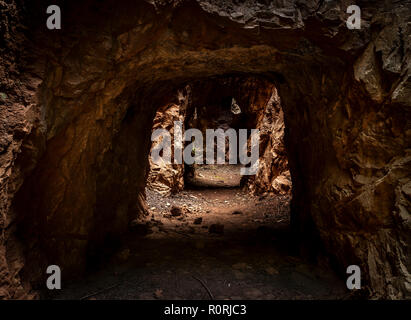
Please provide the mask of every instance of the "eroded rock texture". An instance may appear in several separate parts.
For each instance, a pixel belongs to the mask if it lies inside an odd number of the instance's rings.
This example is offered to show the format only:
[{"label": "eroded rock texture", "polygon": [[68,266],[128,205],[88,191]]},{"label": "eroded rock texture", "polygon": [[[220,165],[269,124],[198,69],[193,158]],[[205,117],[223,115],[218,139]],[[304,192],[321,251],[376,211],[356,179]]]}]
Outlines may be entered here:
[{"label": "eroded rock texture", "polygon": [[258,171],[255,176],[250,176],[247,181],[247,187],[252,193],[259,194],[267,192],[273,192],[277,194],[287,194],[291,193],[291,179],[288,164],[288,159],[284,141],[284,115],[281,106],[281,102],[276,88],[272,85],[267,85],[268,93],[272,95],[267,95],[260,103],[255,105],[260,106],[253,112],[257,115],[256,128],[260,130],[260,155]]},{"label": "eroded rock texture", "polygon": [[252,74],[267,77],[276,84],[284,113],[286,146],[293,185],[292,222],[297,234],[306,242],[318,235],[324,247],[335,260],[343,275],[347,265],[356,264],[362,267],[363,283],[374,297],[402,298],[410,296],[410,184],[411,138],[410,111],[411,104],[410,55],[410,1],[356,1],[362,10],[362,30],[348,30],[345,26],[347,1],[246,1],[230,2],[215,0],[181,1],[89,1],[66,1],[61,7],[63,14],[63,30],[48,31],[45,27],[46,1],[1,1],[1,31],[0,186],[0,297],[5,298],[23,298],[30,292],[29,283],[35,288],[44,286],[46,265],[59,264],[65,275],[83,270],[89,258],[127,229],[129,221],[144,211],[144,188],[152,124],[156,109],[168,103],[176,90],[191,81],[229,74]]},{"label": "eroded rock texture", "polygon": [[[177,192],[183,190],[184,186],[184,165],[174,163],[174,136],[175,132],[174,127],[175,126],[174,122],[181,122],[182,126],[182,134],[184,131],[184,109],[181,105],[175,104],[169,104],[158,110],[154,119],[153,131],[159,129],[163,129],[170,133],[171,137],[171,164],[163,161],[160,163],[155,163],[150,155],[149,157],[150,169],[147,180],[147,187],[152,190],[155,190],[163,195],[169,195]],[[151,151],[161,143],[161,140],[157,140],[152,142]]]}]

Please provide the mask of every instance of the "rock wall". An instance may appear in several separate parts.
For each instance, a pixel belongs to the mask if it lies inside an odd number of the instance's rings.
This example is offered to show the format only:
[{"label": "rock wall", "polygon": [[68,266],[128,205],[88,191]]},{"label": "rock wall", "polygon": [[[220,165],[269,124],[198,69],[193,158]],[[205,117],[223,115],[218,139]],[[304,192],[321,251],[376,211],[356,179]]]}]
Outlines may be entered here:
[{"label": "rock wall", "polygon": [[[16,3],[12,1],[0,1],[0,137],[0,300],[15,297],[28,299],[36,296],[30,292],[30,286],[25,282],[21,281],[20,272],[25,263],[23,247],[16,237],[16,215],[10,209],[13,197],[23,182],[25,174],[34,168],[35,164],[32,159],[43,151],[42,141],[38,140],[39,135],[45,130],[39,125],[39,110],[37,106],[36,91],[42,80],[37,74],[43,65],[37,65],[38,69],[31,65],[25,51],[20,49],[25,45],[26,38],[24,18],[26,14],[25,6],[21,3]],[[31,143],[37,139],[36,147]],[[19,158],[19,154],[25,155]]]},{"label": "rock wall", "polygon": [[410,1],[356,1],[362,10],[362,30],[348,30],[346,24],[346,1],[317,1],[229,2],[217,0],[136,2],[132,1],[81,1],[60,2],[64,18],[63,30],[46,30],[44,13],[49,2],[40,0],[35,2],[23,1],[0,1],[2,34],[1,43],[1,90],[9,99],[1,95],[0,122],[1,141],[0,166],[0,294],[2,298],[24,298],[31,288],[44,288],[44,271],[49,264],[60,264],[65,276],[84,270],[87,260],[127,230],[129,221],[144,212],[144,187],[148,163],[152,122],[157,108],[168,103],[175,91],[190,82],[216,76],[253,74],[266,77],[276,84],[284,112],[285,140],[293,184],[292,223],[297,235],[306,243],[317,234],[343,275],[347,265],[358,264],[362,268],[363,282],[373,297],[398,298],[410,297],[410,171],[411,149],[410,98],[411,92],[410,69]]},{"label": "rock wall", "polygon": [[256,128],[260,129],[260,155],[258,171],[256,175],[249,177],[246,183],[247,188],[254,194],[261,194],[267,192],[271,192],[284,195],[291,194],[292,185],[291,178],[288,166],[288,160],[287,153],[284,142],[284,129],[285,131],[284,117],[278,92],[276,88],[270,86],[272,93],[268,101],[263,104],[263,108],[257,113],[257,123]]},{"label": "rock wall", "polygon": [[[149,155],[150,169],[147,180],[147,187],[158,192],[163,195],[168,195],[176,193],[183,190],[184,186],[184,164],[167,164],[163,162],[159,164],[153,162],[152,157]],[[174,159],[174,121],[180,121],[183,125],[185,121],[183,108],[179,105],[175,104],[170,104],[158,110],[154,119],[153,130],[160,129],[166,129],[171,135],[172,141],[171,159]],[[151,155],[151,150],[157,146],[162,141],[154,141],[151,146],[150,155]],[[182,131],[184,134],[184,125]]]}]

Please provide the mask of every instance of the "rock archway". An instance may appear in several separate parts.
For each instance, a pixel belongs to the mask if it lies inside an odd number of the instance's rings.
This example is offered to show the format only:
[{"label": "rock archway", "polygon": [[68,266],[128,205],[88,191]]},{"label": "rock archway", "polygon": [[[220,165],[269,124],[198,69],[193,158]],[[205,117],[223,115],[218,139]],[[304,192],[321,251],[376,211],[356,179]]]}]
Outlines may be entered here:
[{"label": "rock archway", "polygon": [[2,108],[0,112],[1,133],[0,176],[1,189],[0,242],[0,296],[6,298],[23,298],[42,283],[47,264],[59,264],[66,274],[84,270],[87,259],[127,229],[129,221],[144,211],[143,189],[145,182],[152,120],[158,107],[172,100],[173,93],[188,82],[229,74],[262,76],[275,83],[282,102],[286,127],[285,137],[293,186],[292,221],[297,236],[307,242],[320,240],[322,245],[334,258],[341,273],[351,264],[359,264],[363,270],[364,282],[375,297],[409,297],[410,283],[410,121],[410,45],[409,2],[376,4],[360,3],[363,13],[362,30],[350,30],[345,27],[345,1],[319,2],[315,1],[271,3],[247,1],[228,4],[223,1],[122,1],[90,1],[61,3],[64,20],[62,31],[47,31],[44,21],[46,2],[41,5],[18,0],[2,7],[3,42],[1,68]]},{"label": "rock archway", "polygon": [[[182,137],[186,129],[193,128],[199,129],[205,138],[207,129],[236,130],[243,128],[248,130],[259,129],[259,169],[256,175],[243,176],[240,183],[253,193],[260,194],[267,192],[274,192],[278,194],[288,194],[291,190],[291,181],[289,173],[287,155],[284,144],[284,120],[280,98],[273,82],[263,77],[240,75],[225,75],[221,77],[214,77],[195,81],[175,93],[174,100],[157,109],[152,130],[165,129],[171,134],[171,150],[170,155],[173,159],[175,124],[176,120],[181,123]],[[188,177],[193,174],[194,168],[186,165],[173,163],[167,164],[163,162],[156,164],[150,159],[154,147],[158,148],[161,141],[157,140],[152,144],[149,158],[150,166],[147,182],[149,189],[157,191],[165,195],[175,194],[183,189]],[[227,165],[229,161],[229,149],[227,144],[225,158]],[[203,160],[206,156],[205,140],[203,140]],[[236,163],[241,163],[237,155]]]}]

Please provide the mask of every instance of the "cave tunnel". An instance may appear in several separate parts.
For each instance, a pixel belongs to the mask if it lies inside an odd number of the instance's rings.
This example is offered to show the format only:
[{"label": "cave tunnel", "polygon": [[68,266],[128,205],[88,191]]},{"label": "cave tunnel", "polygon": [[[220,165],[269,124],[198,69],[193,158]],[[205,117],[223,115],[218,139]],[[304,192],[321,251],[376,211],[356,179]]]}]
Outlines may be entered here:
[{"label": "cave tunnel", "polygon": [[[409,39],[395,30],[409,30],[409,6],[401,4],[366,4],[365,27],[354,31],[344,28],[346,14],[336,2],[323,2],[318,8],[312,0],[297,8],[292,1],[282,7],[276,2],[235,2],[232,7],[221,1],[122,1],[56,1],[64,11],[63,29],[50,32],[43,23],[47,2],[14,1],[4,10],[9,22],[15,22],[26,28],[9,28],[2,42],[1,108],[0,195],[0,275],[0,299],[49,298],[45,287],[47,265],[59,265],[69,287],[50,296],[79,299],[102,287],[111,287],[99,298],[152,299],[209,299],[211,291],[216,299],[296,299],[362,297],[399,299],[410,297],[410,122]],[[217,188],[188,189],[190,177],[204,176],[205,168],[181,165],[155,166],[150,162],[151,134],[155,128],[171,129],[176,118],[187,128],[260,129],[259,172],[235,183],[236,188],[219,188],[224,178],[216,180]],[[356,264],[362,269],[362,289],[353,294],[345,288],[346,268]],[[205,281],[211,289],[204,290]]]}]

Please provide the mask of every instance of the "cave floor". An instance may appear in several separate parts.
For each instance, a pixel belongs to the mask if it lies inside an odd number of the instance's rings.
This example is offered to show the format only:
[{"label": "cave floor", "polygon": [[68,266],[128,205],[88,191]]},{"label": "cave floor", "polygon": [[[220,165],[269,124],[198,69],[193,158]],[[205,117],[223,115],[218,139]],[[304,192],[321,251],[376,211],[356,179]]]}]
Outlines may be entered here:
[{"label": "cave floor", "polygon": [[244,166],[239,164],[235,165],[216,165],[207,164],[203,165],[196,165],[194,172],[192,177],[186,177],[187,182],[193,187],[208,188],[227,188],[238,187],[240,186],[241,178],[242,177],[240,171]]},{"label": "cave floor", "polygon": [[[147,190],[147,199],[150,209],[150,215],[136,224],[136,232],[126,236],[125,244],[99,271],[70,284],[63,284],[63,289],[53,298],[60,299],[171,299],[259,299],[343,299],[347,293],[344,281],[337,277],[324,262],[312,264],[297,256],[289,231],[289,197],[270,195],[259,197],[254,197],[238,189],[221,189],[187,190],[171,197],[163,197],[155,192]],[[180,216],[171,216],[170,210],[173,206],[181,209]],[[224,231],[219,227],[209,227],[216,224],[224,225]]]}]

